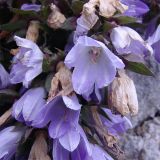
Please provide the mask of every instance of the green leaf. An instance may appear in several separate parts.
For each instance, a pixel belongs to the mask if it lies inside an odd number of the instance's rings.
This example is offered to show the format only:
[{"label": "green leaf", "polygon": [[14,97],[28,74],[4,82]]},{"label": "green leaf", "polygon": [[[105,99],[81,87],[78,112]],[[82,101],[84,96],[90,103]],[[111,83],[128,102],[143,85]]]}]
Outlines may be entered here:
[{"label": "green leaf", "polygon": [[41,14],[34,11],[27,11],[14,8],[9,9],[14,13],[18,15],[30,17],[32,17],[32,20],[34,18],[38,19],[42,19],[43,17],[40,15]]},{"label": "green leaf", "polygon": [[111,23],[107,21],[105,21],[103,25],[103,32],[107,32],[113,28],[114,28],[114,25]]},{"label": "green leaf", "polygon": [[71,7],[73,12],[75,15],[79,15],[81,12],[83,8],[84,2],[83,2],[79,0],[74,0],[72,3]]},{"label": "green leaf", "polygon": [[66,20],[63,24],[62,23],[61,29],[68,30],[75,30],[76,26],[76,18],[75,17],[71,17],[67,19]]},{"label": "green leaf", "polygon": [[15,22],[14,22],[0,25],[0,30],[11,31],[15,31],[23,28],[27,25],[26,21],[21,21],[23,20]]},{"label": "green leaf", "polygon": [[145,64],[136,62],[127,61],[125,60],[126,69],[128,69],[134,72],[144,75],[150,76],[154,76],[154,74],[152,72]]},{"label": "green leaf", "polygon": [[116,20],[117,21],[119,22],[117,23],[122,25],[123,24],[136,23],[136,18],[132,17],[124,16],[115,17],[117,16],[114,17]]}]

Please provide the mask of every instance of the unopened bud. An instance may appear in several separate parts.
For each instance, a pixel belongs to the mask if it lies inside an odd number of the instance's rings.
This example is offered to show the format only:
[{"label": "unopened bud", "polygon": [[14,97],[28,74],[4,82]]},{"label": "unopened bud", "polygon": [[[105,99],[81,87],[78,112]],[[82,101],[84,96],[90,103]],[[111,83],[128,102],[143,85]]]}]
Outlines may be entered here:
[{"label": "unopened bud", "polygon": [[30,40],[34,42],[36,42],[38,38],[39,34],[39,22],[37,21],[31,21],[28,28],[26,35],[26,39]]},{"label": "unopened bud", "polygon": [[125,12],[128,8],[129,7],[125,5],[120,2],[120,0],[106,0],[108,1],[104,0],[99,0],[99,5],[100,15],[104,16],[104,17],[108,18],[114,15],[115,12],[118,11],[121,13]]},{"label": "unopened bud", "polygon": [[119,75],[120,76],[115,78],[115,79],[109,87],[109,106],[112,108],[116,108],[116,110],[120,112],[122,115],[126,115],[130,113],[132,114],[130,115],[136,115],[138,112],[138,102],[136,90],[133,80],[128,77],[123,70],[119,71],[118,70]]},{"label": "unopened bud", "polygon": [[50,8],[52,11],[47,20],[48,26],[54,29],[56,29],[60,28],[65,21],[67,19],[65,17],[56,6],[57,5],[51,4],[51,7]]}]

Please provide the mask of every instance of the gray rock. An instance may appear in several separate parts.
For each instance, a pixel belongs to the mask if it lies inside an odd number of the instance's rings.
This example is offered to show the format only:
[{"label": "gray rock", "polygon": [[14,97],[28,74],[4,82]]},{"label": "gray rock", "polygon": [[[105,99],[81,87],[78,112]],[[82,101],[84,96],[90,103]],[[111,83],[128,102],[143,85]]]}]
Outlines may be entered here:
[{"label": "gray rock", "polygon": [[155,73],[155,77],[150,77],[141,75],[131,72],[128,73],[130,77],[134,80],[137,91],[139,103],[139,112],[137,116],[133,117],[130,118],[133,125],[133,128],[124,135],[121,141],[121,145],[126,155],[126,160],[160,160],[160,65],[158,64],[153,60],[151,62],[147,62],[153,72]]}]

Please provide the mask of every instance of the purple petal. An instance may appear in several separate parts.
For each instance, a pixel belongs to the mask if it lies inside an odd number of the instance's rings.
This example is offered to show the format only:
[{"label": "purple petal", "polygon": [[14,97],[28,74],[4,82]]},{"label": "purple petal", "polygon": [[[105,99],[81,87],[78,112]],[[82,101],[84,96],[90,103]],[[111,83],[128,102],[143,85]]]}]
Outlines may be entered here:
[{"label": "purple petal", "polygon": [[19,143],[21,139],[23,134],[24,134],[24,129],[23,127],[17,128],[15,126],[11,126],[6,128],[1,131],[0,132],[0,159],[7,160],[11,159],[11,158],[16,151],[16,147],[17,148]]},{"label": "purple petal", "polygon": [[124,15],[136,17],[141,16],[149,11],[149,9],[147,5],[140,0],[120,0],[122,3],[128,6],[128,10],[124,12]]},{"label": "purple petal", "polygon": [[106,152],[100,147],[97,145],[92,145],[93,150],[92,153],[92,157],[93,159],[91,160],[113,160],[113,158]]},{"label": "purple petal", "polygon": [[31,89],[26,92],[18,101],[14,103],[13,107],[12,114],[18,121],[24,121],[28,124],[32,121],[33,121],[36,116],[41,108],[42,108],[45,103],[45,99],[44,101],[45,96],[45,92],[43,88],[39,87],[40,88]]},{"label": "purple petal", "polygon": [[70,160],[70,154],[67,150],[63,148],[57,139],[55,141],[54,139],[53,147],[52,156],[53,154],[53,159],[56,160]]},{"label": "purple petal", "polygon": [[123,117],[120,115],[114,115],[111,111],[111,110],[104,108],[103,109],[103,110],[107,115],[109,118],[110,119],[104,118],[102,115],[101,118],[102,120],[104,125],[106,126],[110,133],[110,134],[118,136],[118,135],[123,133],[127,130],[131,128],[132,128],[132,124],[131,124],[130,120],[125,117]]},{"label": "purple petal", "polygon": [[81,105],[79,104],[78,99],[76,96],[77,95],[74,95],[70,96],[62,96],[64,102],[67,108],[68,107],[70,109],[76,110],[80,110],[81,109]]},{"label": "purple petal", "polygon": [[6,87],[10,84],[9,75],[7,71],[5,69],[1,63],[0,66],[0,89],[2,89]]},{"label": "purple petal", "polygon": [[72,128],[72,130],[69,130],[66,134],[65,132],[64,136],[60,137],[59,140],[60,144],[67,150],[72,152],[73,151],[77,148],[80,142],[80,135],[78,131],[77,130],[77,129]]},{"label": "purple petal", "polygon": [[41,9],[41,5],[33,4],[24,4],[21,6],[21,10],[28,11],[34,11],[39,12]]},{"label": "purple petal", "polygon": [[158,63],[159,62],[160,64],[160,51],[159,53],[160,49],[160,40],[158,41],[152,45],[154,53],[154,56]]}]

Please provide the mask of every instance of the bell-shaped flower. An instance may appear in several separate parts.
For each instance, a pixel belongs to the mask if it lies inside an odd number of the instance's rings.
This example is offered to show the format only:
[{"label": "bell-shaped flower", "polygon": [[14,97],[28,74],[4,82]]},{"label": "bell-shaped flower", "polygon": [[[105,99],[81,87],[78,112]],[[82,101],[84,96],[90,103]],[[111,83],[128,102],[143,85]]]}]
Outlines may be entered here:
[{"label": "bell-shaped flower", "polygon": [[0,64],[0,89],[6,88],[10,83],[9,76],[8,72],[6,71],[2,64]]},{"label": "bell-shaped flower", "polygon": [[102,42],[98,41],[86,36],[80,36],[75,45],[68,54],[65,59],[65,64],[70,68],[74,67],[73,73],[72,76],[72,81],[74,90],[79,94],[83,95],[85,97],[89,97],[89,96],[96,88],[98,89],[108,85],[109,84],[114,80],[116,73],[116,69],[119,68],[124,68],[124,64],[121,59],[120,59],[111,52]]},{"label": "bell-shaped flower", "polygon": [[153,34],[153,35],[149,37],[147,41],[148,41],[148,43],[152,46],[154,55],[156,60],[160,63],[160,52],[159,54],[160,46],[160,26],[159,24],[156,30]]},{"label": "bell-shaped flower", "polygon": [[128,6],[128,8],[124,13],[124,15],[133,17],[137,17],[141,16],[149,11],[149,7],[143,2],[140,0],[120,0],[122,3]]},{"label": "bell-shaped flower", "polygon": [[20,99],[13,104],[12,115],[15,119],[21,122],[25,122],[28,125],[30,125],[33,120],[34,120],[36,115],[38,114],[40,109],[44,106],[46,102],[44,98],[45,98],[46,94],[44,89],[41,87],[37,88],[36,88],[28,90]]},{"label": "bell-shaped flower", "polygon": [[23,84],[25,87],[29,87],[28,86],[35,77],[39,75],[42,71],[43,54],[37,45],[33,42],[29,40],[15,36],[14,38],[17,44],[20,48],[18,53],[17,53],[13,59],[12,69],[11,70],[10,75],[10,79],[12,84],[15,84],[23,82]]},{"label": "bell-shaped flower", "polygon": [[6,128],[1,131],[0,132],[0,159],[7,160],[11,159],[12,157],[15,153],[21,139],[25,131],[25,129],[26,128],[22,127],[11,126]]},{"label": "bell-shaped flower", "polygon": [[113,158],[106,152],[100,147],[98,145],[94,144],[95,145],[88,143],[90,142],[87,142],[90,146],[91,153],[88,153],[88,151],[86,147],[86,141],[85,143],[81,137],[81,140],[77,148],[72,152],[67,151],[65,148],[63,148],[57,140],[54,141],[53,148],[53,159],[56,160],[113,160]]},{"label": "bell-shaped flower", "polygon": [[76,149],[80,141],[80,135],[78,131],[77,130],[78,123],[80,111],[81,106],[78,101],[77,97],[74,95],[72,96],[58,96],[53,99],[46,104],[40,111],[35,119],[32,124],[32,126],[39,128],[43,128],[45,126],[50,122],[49,127],[49,135],[54,139],[59,139],[59,141],[63,147],[70,151],[72,151]]},{"label": "bell-shaped flower", "polygon": [[118,53],[118,54],[122,55],[133,54],[137,56],[141,56],[143,57],[147,55],[149,54],[147,53],[153,53],[153,50],[149,44],[143,40],[141,36],[134,30],[128,27],[124,26],[118,26],[113,29],[110,36],[111,38],[112,44],[113,44],[115,48]]},{"label": "bell-shaped flower", "polygon": [[115,136],[119,136],[120,135],[123,133],[125,133],[128,129],[132,128],[132,125],[130,121],[127,117],[123,116],[122,116],[119,114],[116,115],[111,112],[112,111],[106,108],[101,109],[103,110],[108,118],[107,118],[103,116],[101,116],[101,119],[103,124],[107,129],[109,133]]},{"label": "bell-shaped flower", "polygon": [[21,6],[21,10],[28,11],[34,11],[39,12],[41,9],[41,5],[33,4],[24,4]]},{"label": "bell-shaped flower", "polygon": [[[56,160],[89,160],[91,159],[92,151],[92,146],[88,141],[86,136],[82,128],[79,125],[77,132],[81,135],[80,140],[80,141],[77,147],[74,151],[70,151],[63,146],[58,139],[54,140],[53,147],[53,159]],[[73,137],[67,137],[69,142],[69,138],[73,139],[71,138]],[[68,144],[67,142],[66,144]]]}]

